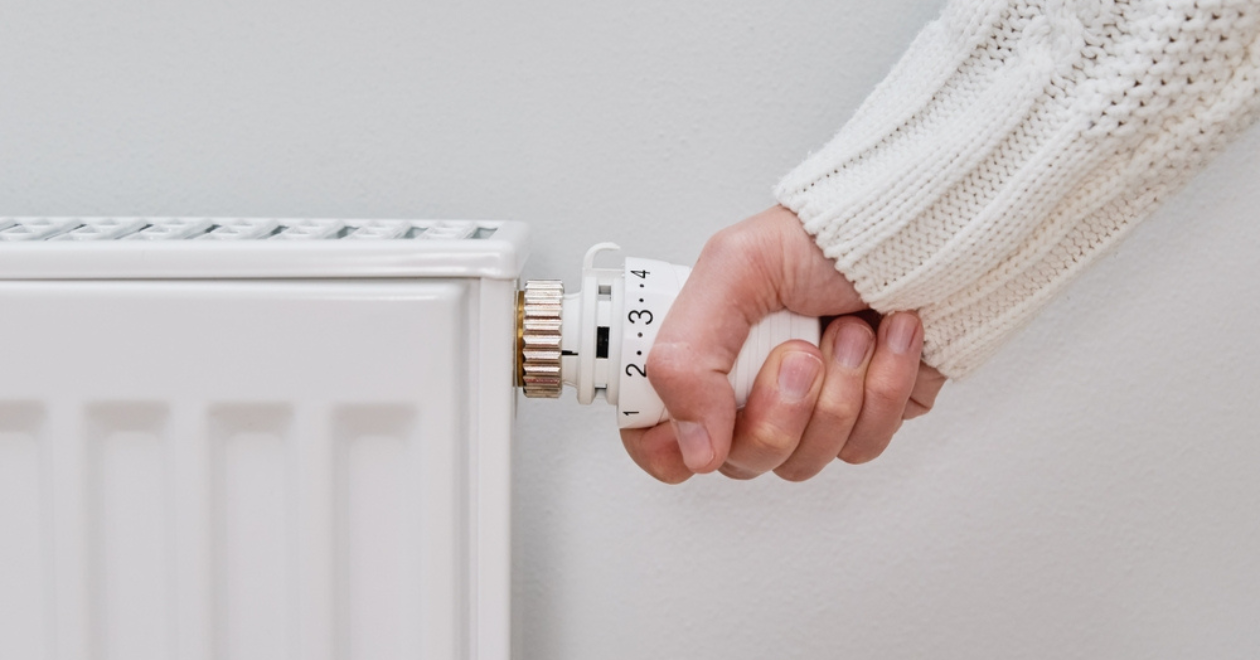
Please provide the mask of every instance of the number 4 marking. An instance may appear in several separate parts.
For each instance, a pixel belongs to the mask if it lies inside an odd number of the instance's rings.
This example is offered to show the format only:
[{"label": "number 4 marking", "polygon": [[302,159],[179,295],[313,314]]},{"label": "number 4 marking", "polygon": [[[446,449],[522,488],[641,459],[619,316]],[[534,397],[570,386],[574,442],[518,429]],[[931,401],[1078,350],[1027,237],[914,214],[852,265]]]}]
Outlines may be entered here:
[{"label": "number 4 marking", "polygon": [[646,279],[646,275],[650,274],[649,271],[644,270],[640,270],[636,271],[634,270],[629,271],[642,279]]}]

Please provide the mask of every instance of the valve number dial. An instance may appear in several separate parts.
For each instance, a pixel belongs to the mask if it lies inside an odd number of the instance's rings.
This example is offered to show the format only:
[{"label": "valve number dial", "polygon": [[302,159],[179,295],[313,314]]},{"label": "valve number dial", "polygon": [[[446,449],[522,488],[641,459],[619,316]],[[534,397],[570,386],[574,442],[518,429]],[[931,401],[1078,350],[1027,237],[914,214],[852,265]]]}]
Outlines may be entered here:
[{"label": "valve number dial", "polygon": [[[580,292],[564,295],[558,320],[552,307],[533,309],[535,325],[529,326],[531,306],[526,303],[520,332],[532,332],[536,344],[559,349],[561,382],[576,389],[579,403],[589,404],[601,393],[605,400],[617,406],[618,425],[622,428],[649,428],[669,419],[669,413],[649,382],[648,357],[660,328],[692,270],[688,267],[645,258],[626,257],[621,267],[595,267],[595,258],[602,252],[620,249],[613,243],[600,243],[589,249],[583,261],[583,286]],[[820,332],[819,320],[780,309],[757,322],[752,328],[728,375],[737,406],[744,406],[756,375],[773,347],[794,338],[817,344]],[[560,298],[558,282],[545,285],[557,291],[553,298]],[[517,359],[529,359],[525,351]]]},{"label": "valve number dial", "polygon": [[649,259],[626,257],[621,282],[625,312],[623,316],[621,363],[624,367],[620,375],[618,402],[618,422],[620,428],[636,428],[651,427],[669,418],[662,403],[647,379],[647,357],[660,326],[689,273],[689,268]]}]

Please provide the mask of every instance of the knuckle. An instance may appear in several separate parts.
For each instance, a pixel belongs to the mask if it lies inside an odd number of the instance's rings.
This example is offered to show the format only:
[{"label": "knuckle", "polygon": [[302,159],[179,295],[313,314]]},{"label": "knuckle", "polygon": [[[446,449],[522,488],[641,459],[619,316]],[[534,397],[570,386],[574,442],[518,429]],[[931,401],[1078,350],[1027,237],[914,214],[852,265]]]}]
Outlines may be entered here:
[{"label": "knuckle", "polygon": [[848,443],[839,453],[839,459],[849,464],[858,465],[869,462],[879,457],[888,443],[882,440],[877,442]]},{"label": "knuckle", "polygon": [[736,464],[734,462],[728,461],[719,468],[719,472],[730,479],[744,481],[753,479],[761,475],[760,473],[747,469]]},{"label": "knuckle", "polygon": [[932,404],[924,404],[919,402],[912,398],[908,402],[903,415],[903,419],[913,419],[924,415],[932,410]]},{"label": "knuckle", "polygon": [[735,254],[744,252],[746,242],[743,234],[736,225],[722,229],[715,233],[706,241],[701,253],[701,258],[718,259]]},{"label": "knuckle", "polygon": [[835,432],[846,431],[852,427],[861,412],[863,402],[860,397],[835,395],[831,396],[824,394],[817,402],[811,424],[829,432]]},{"label": "knuckle", "polygon": [[659,426],[649,430],[626,429],[621,432],[623,445],[631,458],[645,473],[661,482],[672,485],[680,484],[690,478],[693,474],[684,464],[677,444],[670,435],[660,432],[663,428]]},{"label": "knuckle", "polygon": [[784,465],[774,471],[777,476],[786,481],[796,483],[803,482],[815,476],[821,471],[820,468],[800,466],[794,466]]},{"label": "knuckle", "polygon": [[746,430],[742,439],[746,450],[761,456],[785,456],[791,453],[799,443],[799,438],[774,424],[768,423],[754,425]]},{"label": "knuckle", "polygon": [[645,364],[647,376],[650,383],[657,388],[668,387],[685,379],[695,361],[691,350],[685,345],[667,342],[654,345],[648,355]]},{"label": "knuckle", "polygon": [[694,474],[684,466],[680,458],[667,449],[662,448],[648,456],[643,466],[645,471],[660,482],[671,485],[677,485],[689,479]]},{"label": "knuckle", "polygon": [[893,380],[885,378],[872,378],[868,380],[865,395],[868,401],[881,409],[893,406],[906,399],[906,391],[900,384]]},{"label": "knuckle", "polygon": [[667,485],[678,485],[686,481],[692,476],[692,472],[675,470],[667,470],[663,471],[649,471],[648,473],[657,480]]},{"label": "knuckle", "polygon": [[860,464],[869,462],[879,457],[891,443],[893,437],[905,421],[899,417],[886,428],[882,428],[868,432],[848,443],[841,449],[838,458],[850,464]]},{"label": "knuckle", "polygon": [[742,270],[764,271],[767,267],[764,261],[768,248],[763,237],[739,224],[723,229],[712,235],[702,249],[695,268],[713,268],[730,269],[732,265],[738,264]]}]

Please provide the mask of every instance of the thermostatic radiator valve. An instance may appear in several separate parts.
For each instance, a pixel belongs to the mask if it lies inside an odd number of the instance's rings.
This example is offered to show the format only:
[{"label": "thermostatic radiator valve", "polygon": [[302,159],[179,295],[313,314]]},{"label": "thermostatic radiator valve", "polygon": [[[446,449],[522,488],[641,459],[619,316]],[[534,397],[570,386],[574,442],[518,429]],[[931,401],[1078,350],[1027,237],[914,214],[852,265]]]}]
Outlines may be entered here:
[{"label": "thermostatic radiator valve", "polygon": [[[559,398],[563,384],[575,388],[579,402],[589,405],[600,393],[607,402],[616,405],[620,428],[648,428],[668,419],[668,413],[647,379],[647,359],[661,324],[692,269],[651,259],[626,257],[621,268],[595,268],[594,261],[601,252],[620,250],[616,244],[602,243],[594,246],[584,255],[582,291],[565,295],[562,282],[555,280],[529,280],[518,294],[517,327],[518,384],[528,397]],[[760,368],[773,348],[793,338],[819,344],[820,320],[783,310],[768,316],[753,327],[729,376],[739,405],[743,407]]]}]

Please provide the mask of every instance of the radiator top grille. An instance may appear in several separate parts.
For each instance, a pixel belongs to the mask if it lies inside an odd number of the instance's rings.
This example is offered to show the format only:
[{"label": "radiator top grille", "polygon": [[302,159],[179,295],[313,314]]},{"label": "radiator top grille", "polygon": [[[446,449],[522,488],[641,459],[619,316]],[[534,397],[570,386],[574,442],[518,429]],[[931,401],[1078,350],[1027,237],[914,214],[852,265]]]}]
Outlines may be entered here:
[{"label": "radiator top grille", "polygon": [[253,218],[0,218],[0,241],[212,241],[411,240],[474,240],[490,238],[498,229],[494,225],[472,221],[427,220],[276,219]]},{"label": "radiator top grille", "polygon": [[528,225],[511,220],[219,218],[209,217],[0,217],[0,287],[13,280],[192,280],[327,278],[482,278],[516,280],[528,253]]}]

